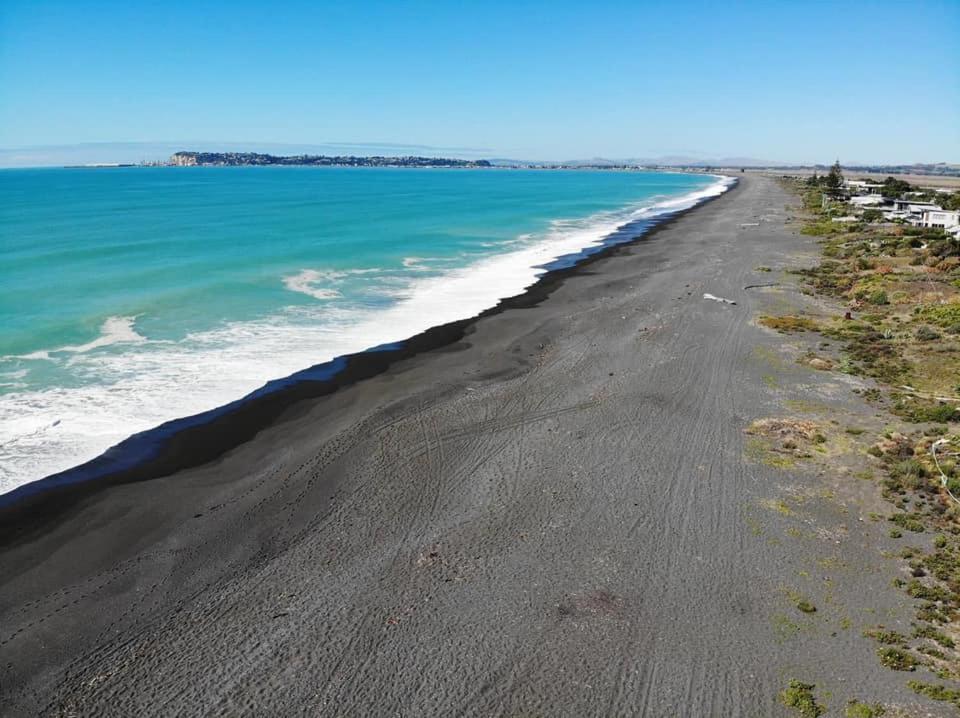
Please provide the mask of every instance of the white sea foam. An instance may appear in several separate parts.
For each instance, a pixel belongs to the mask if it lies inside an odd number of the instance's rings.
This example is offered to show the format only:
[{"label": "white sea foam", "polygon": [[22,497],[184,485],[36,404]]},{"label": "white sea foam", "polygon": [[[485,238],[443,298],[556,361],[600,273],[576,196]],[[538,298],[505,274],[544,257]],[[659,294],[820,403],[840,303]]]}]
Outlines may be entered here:
[{"label": "white sea foam", "polygon": [[[513,250],[440,275],[411,280],[388,310],[344,310],[332,304],[293,308],[268,319],[232,324],[218,330],[191,335],[176,343],[147,342],[133,329],[133,318],[115,317],[105,323],[100,337],[89,343],[57,350],[70,353],[71,366],[97,381],[84,386],[8,393],[0,396],[0,492],[89,460],[126,437],[169,420],[211,409],[243,396],[268,381],[345,354],[410,337],[430,327],[476,315],[503,298],[516,295],[534,283],[543,272],[542,266],[558,257],[580,251],[599,242],[627,223],[692,206],[702,199],[723,193],[731,182],[722,179],[704,190],[640,207],[579,220],[558,220],[540,240],[530,239]],[[314,286],[336,278],[320,270],[306,270],[283,280],[290,289],[326,299],[326,288]],[[123,341],[132,345],[121,352],[94,352],[90,350]]]},{"label": "white sea foam", "polygon": [[342,296],[338,290],[327,287],[316,287],[315,284],[319,282],[328,282],[347,275],[343,273],[310,269],[305,269],[295,275],[288,276],[283,278],[284,286],[291,291],[299,292],[320,300],[332,299]]},{"label": "white sea foam", "polygon": [[428,271],[429,267],[424,263],[431,261],[433,258],[425,257],[419,257],[414,256],[410,257],[406,257],[402,259],[402,263],[403,267],[409,269],[417,271]]},{"label": "white sea foam", "polygon": [[102,347],[123,343],[140,343],[148,341],[134,329],[135,317],[113,316],[107,318],[101,326],[100,335],[95,339],[87,343],[79,345],[69,345],[50,350],[42,350],[15,357],[25,359],[50,359],[51,355],[63,353],[83,354]]}]

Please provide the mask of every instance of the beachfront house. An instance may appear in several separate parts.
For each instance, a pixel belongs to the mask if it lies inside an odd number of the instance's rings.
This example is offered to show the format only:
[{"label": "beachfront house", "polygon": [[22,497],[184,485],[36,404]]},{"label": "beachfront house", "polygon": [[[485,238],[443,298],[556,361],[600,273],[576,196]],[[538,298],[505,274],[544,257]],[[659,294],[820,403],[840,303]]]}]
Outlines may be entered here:
[{"label": "beachfront house", "polygon": [[944,210],[938,207],[922,209],[917,225],[921,227],[938,228],[944,229],[949,231],[960,226],[960,211],[956,211]]},{"label": "beachfront house", "polygon": [[938,205],[928,202],[906,199],[892,199],[885,203],[883,217],[888,220],[902,220],[919,227],[922,219],[923,212],[930,210],[943,210]]},{"label": "beachfront house", "polygon": [[927,202],[910,199],[893,199],[891,202],[891,209],[895,211],[904,211],[913,214],[920,215],[924,210],[931,209],[941,209],[939,206],[931,202]]}]

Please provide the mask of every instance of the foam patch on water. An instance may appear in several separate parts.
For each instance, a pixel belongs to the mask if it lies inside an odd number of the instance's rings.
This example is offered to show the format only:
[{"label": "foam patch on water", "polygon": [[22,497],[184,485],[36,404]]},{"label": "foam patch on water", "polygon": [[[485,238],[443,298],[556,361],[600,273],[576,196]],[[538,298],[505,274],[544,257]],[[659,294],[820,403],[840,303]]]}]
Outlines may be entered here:
[{"label": "foam patch on water", "polygon": [[141,343],[148,340],[135,330],[134,325],[136,317],[113,316],[106,319],[101,327],[99,337],[87,343],[79,345],[69,345],[50,350],[43,350],[11,358],[32,359],[50,359],[51,355],[63,353],[83,354],[99,348],[124,343]]},{"label": "foam patch on water", "polygon": [[340,278],[346,274],[332,271],[322,271],[311,269],[305,269],[295,275],[284,277],[283,282],[285,287],[291,291],[302,293],[320,300],[339,298],[342,294],[336,289],[314,286],[319,282],[329,282]]},{"label": "foam patch on water", "polygon": [[419,257],[404,257],[402,260],[402,264],[404,268],[422,271],[428,269],[424,265],[424,261],[429,261],[425,258]]},{"label": "foam patch on water", "polygon": [[[43,353],[52,361],[69,361],[72,369],[91,379],[87,385],[0,394],[0,493],[85,462],[132,434],[173,419],[199,413],[236,400],[267,382],[339,356],[408,338],[432,326],[471,317],[530,287],[556,259],[599,247],[613,233],[631,223],[688,208],[727,189],[733,180],[721,179],[705,189],[679,197],[578,220],[556,220],[545,234],[509,246],[511,250],[435,276],[409,275],[409,280],[395,290],[391,305],[384,309],[340,308],[333,303],[292,307],[267,319],[230,324],[218,330],[192,334],[177,342],[148,342],[135,331],[133,317],[112,317],[103,324],[100,336],[89,343]],[[329,284],[340,278],[327,271],[308,268],[283,280],[287,288],[323,300],[331,297]],[[93,351],[123,343],[122,350]]]}]

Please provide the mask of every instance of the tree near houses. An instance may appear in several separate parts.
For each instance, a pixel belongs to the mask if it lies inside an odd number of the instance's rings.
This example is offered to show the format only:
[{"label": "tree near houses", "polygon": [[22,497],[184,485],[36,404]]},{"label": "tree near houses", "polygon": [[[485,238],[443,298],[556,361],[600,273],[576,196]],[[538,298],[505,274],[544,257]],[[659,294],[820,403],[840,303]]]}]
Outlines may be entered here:
[{"label": "tree near houses", "polygon": [[889,175],[884,181],[881,193],[883,197],[900,198],[903,194],[912,190],[912,186],[906,181],[895,178]]},{"label": "tree near houses", "polygon": [[839,160],[837,160],[831,168],[829,173],[824,180],[824,184],[827,190],[828,194],[837,195],[842,187],[844,179],[841,170]]}]

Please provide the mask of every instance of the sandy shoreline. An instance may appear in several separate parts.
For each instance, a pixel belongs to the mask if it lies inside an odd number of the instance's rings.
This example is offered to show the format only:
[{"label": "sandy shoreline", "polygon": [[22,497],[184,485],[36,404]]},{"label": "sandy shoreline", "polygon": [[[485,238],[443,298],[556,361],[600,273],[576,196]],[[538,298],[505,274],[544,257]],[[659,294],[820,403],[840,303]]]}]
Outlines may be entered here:
[{"label": "sandy shoreline", "polygon": [[[0,513],[0,705],[8,715],[334,714],[473,715],[781,715],[777,694],[792,677],[816,682],[836,695],[836,706],[850,696],[905,705],[916,699],[896,676],[878,665],[855,610],[892,615],[906,604],[883,570],[881,527],[857,520],[831,500],[810,499],[811,539],[781,540],[792,517],[761,508],[787,491],[817,491],[819,477],[784,472],[745,460],[743,430],[752,419],[777,412],[778,399],[762,379],[769,370],[757,357],[783,342],[751,321],[770,298],[743,288],[771,278],[757,267],[780,267],[815,254],[815,243],[791,230],[784,207],[794,199],[769,178],[747,175],[736,189],[663,225],[639,243],[610,249],[503,310],[440,332],[385,368],[369,353],[350,385],[279,404],[264,403],[234,424],[230,447],[215,444],[221,427],[192,435],[192,444],[146,474],[34,497]],[[783,596],[830,555],[857,569],[837,573],[816,617],[795,616]],[[831,378],[804,374],[795,381],[801,394],[832,396]],[[704,292],[738,301],[734,307],[703,299]],[[841,629],[838,605],[855,630]],[[849,389],[834,400],[849,409]]]},{"label": "sandy shoreline", "polygon": [[[30,533],[35,522],[42,525],[53,520],[60,507],[68,507],[80,497],[97,493],[107,486],[154,478],[210,462],[244,442],[275,421],[291,405],[331,393],[382,372],[396,363],[459,341],[475,321],[517,308],[534,306],[549,296],[565,279],[626,244],[642,240],[696,206],[714,199],[716,195],[698,199],[694,207],[668,211],[627,223],[597,243],[581,248],[579,252],[561,255],[550,261],[537,281],[520,294],[506,298],[477,315],[431,327],[417,335],[365,351],[339,356],[296,373],[271,380],[247,396],[201,413],[176,419],[131,436],[89,461],[20,486],[0,496],[0,545],[11,543]],[[733,186],[737,178],[726,177]],[[712,175],[722,181],[723,175]]]}]

